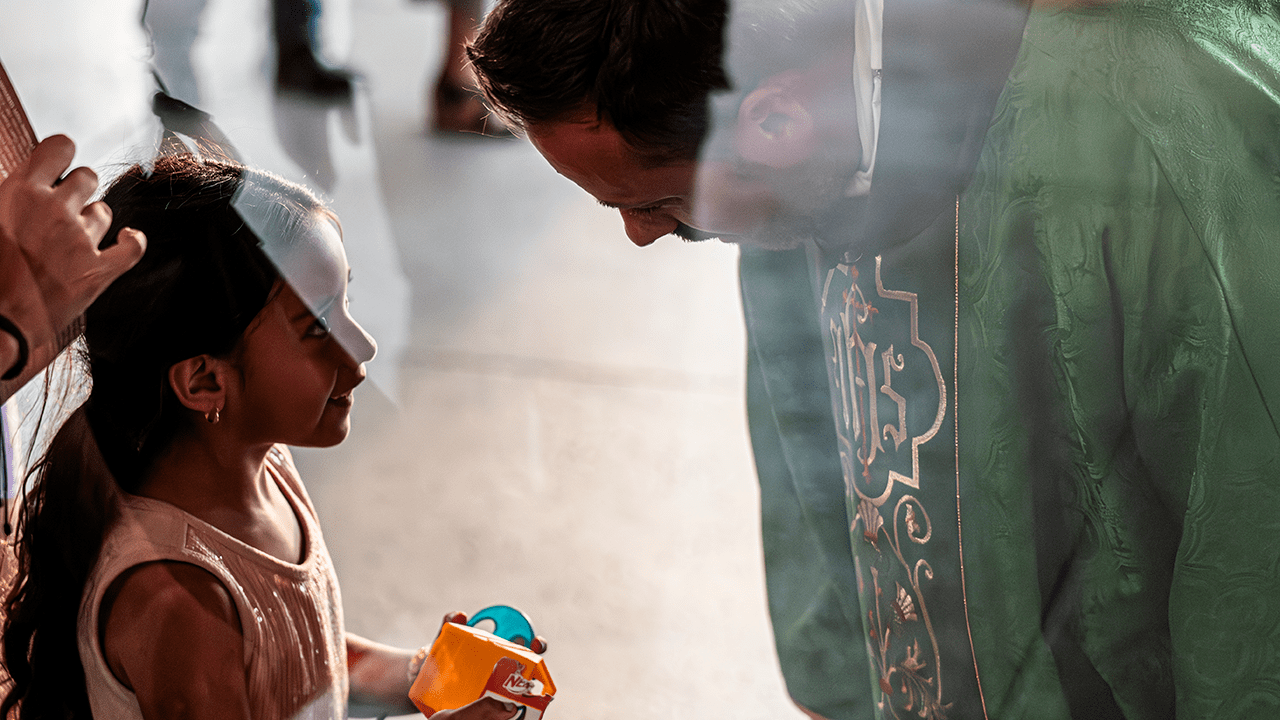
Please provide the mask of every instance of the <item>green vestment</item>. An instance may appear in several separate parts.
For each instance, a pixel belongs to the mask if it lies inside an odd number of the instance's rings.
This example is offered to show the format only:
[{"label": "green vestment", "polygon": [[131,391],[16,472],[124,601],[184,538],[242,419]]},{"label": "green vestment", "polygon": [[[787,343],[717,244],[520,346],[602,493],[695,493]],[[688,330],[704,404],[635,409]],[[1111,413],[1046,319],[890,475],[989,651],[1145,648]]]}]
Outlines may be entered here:
[{"label": "green vestment", "polygon": [[[809,258],[825,344],[855,588],[830,589],[844,574],[831,570],[834,520],[813,509],[831,496],[795,481],[784,496],[763,472],[771,603],[784,671],[796,700],[829,717],[1151,718],[1280,717],[1280,490],[1280,259],[1280,21],[1250,4],[1187,0],[1033,13],[968,184],[908,237],[859,237],[814,245]],[[748,267],[760,259],[744,255],[744,300],[760,301]],[[789,574],[812,594],[802,602],[779,587]],[[796,519],[786,534],[769,531],[769,514]]]}]

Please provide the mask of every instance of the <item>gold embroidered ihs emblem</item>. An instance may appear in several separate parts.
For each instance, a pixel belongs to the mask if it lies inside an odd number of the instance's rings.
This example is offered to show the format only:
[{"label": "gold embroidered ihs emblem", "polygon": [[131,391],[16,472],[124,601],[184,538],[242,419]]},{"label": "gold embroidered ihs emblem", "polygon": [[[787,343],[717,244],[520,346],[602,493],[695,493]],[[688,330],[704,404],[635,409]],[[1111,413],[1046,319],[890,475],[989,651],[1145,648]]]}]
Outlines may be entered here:
[{"label": "gold embroidered ihs emblem", "polygon": [[875,296],[864,293],[855,264],[840,264],[826,273],[822,302],[830,344],[828,363],[844,479],[851,506],[856,509],[850,530],[855,540],[855,561],[865,602],[869,653],[880,678],[880,709],[886,717],[945,718],[949,704],[944,703],[940,654],[922,583],[933,578],[933,569],[920,554],[933,535],[929,514],[915,494],[921,487],[920,448],[937,436],[947,411],[947,388],[934,349],[919,336],[917,294],[886,289],[881,278],[881,257],[875,257]]}]

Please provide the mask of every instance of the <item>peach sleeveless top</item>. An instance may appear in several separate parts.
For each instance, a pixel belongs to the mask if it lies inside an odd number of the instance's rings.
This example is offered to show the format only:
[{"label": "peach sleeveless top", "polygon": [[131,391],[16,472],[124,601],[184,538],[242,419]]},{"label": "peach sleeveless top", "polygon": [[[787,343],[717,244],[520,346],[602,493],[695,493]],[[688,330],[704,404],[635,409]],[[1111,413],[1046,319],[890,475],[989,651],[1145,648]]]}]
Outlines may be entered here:
[{"label": "peach sleeveless top", "polygon": [[348,685],[342,610],[337,580],[312,506],[286,448],[278,446],[268,454],[267,468],[293,508],[304,533],[305,554],[300,564],[287,563],[250,546],[165,502],[123,494],[119,518],[108,530],[102,551],[83,596],[78,624],[79,645],[93,717],[126,720],[142,718],[136,696],[116,679],[106,662],[98,638],[99,610],[105,590],[124,570],[151,561],[178,561],[202,567],[219,579],[234,600],[244,634],[244,653],[248,696],[253,717],[258,720],[340,720],[346,717]]}]

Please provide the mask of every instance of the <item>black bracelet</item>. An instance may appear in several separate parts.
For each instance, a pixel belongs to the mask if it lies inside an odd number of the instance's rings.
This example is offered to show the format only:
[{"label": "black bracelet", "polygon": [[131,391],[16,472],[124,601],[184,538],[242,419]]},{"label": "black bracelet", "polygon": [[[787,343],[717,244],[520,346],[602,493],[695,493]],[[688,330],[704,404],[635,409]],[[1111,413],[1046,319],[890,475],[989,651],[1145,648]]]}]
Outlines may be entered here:
[{"label": "black bracelet", "polygon": [[7,381],[12,380],[19,376],[26,366],[29,358],[29,347],[25,337],[13,322],[4,316],[0,314],[0,331],[8,332],[18,342],[18,358],[12,367],[0,377],[0,381]]}]

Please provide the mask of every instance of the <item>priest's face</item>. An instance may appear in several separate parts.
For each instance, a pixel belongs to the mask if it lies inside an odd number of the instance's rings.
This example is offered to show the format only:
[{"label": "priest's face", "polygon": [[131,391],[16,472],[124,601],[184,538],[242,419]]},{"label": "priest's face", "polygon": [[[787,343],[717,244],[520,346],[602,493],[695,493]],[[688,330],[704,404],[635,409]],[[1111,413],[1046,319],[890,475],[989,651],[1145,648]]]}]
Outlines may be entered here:
[{"label": "priest's face", "polygon": [[780,169],[734,156],[721,159],[706,157],[701,162],[676,158],[655,161],[637,150],[606,120],[589,111],[565,120],[530,125],[526,131],[533,144],[556,170],[595,197],[602,204],[620,211],[627,235],[635,245],[645,247],[668,234],[695,241],[717,238],[723,241],[772,249],[795,248],[807,235],[814,213],[839,194],[841,184],[814,176],[808,163]]}]

